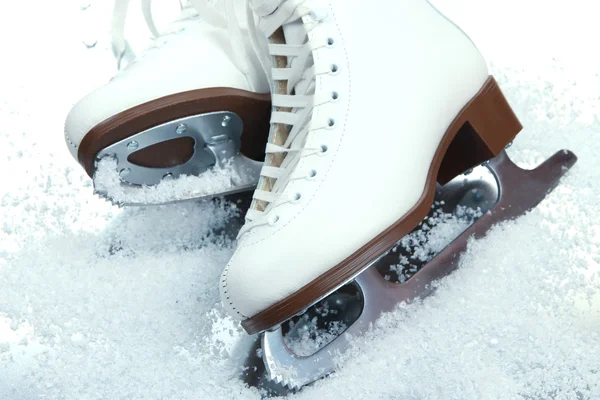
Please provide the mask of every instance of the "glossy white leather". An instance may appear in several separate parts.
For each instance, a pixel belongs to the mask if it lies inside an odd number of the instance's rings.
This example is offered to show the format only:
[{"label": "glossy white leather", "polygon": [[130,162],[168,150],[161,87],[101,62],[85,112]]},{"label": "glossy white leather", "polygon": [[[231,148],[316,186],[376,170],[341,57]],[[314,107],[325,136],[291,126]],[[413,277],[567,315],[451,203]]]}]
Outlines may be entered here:
[{"label": "glossy white leather", "polygon": [[[78,146],[83,138],[94,126],[118,113],[149,101],[180,92],[198,89],[218,87],[234,88],[261,93],[269,93],[269,83],[257,60],[248,60],[254,67],[254,72],[247,76],[238,69],[230,56],[232,49],[227,29],[213,27],[197,18],[178,23],[178,28],[183,29],[175,34],[166,35],[158,39],[161,45],[147,50],[134,62],[118,74],[106,85],[96,90],[78,102],[68,114],[65,125],[65,138],[72,155],[77,158]],[[251,43],[247,41],[246,46],[251,49]]]},{"label": "glossy white leather", "polygon": [[335,126],[309,135],[307,147],[325,145],[329,148],[325,154],[306,157],[298,165],[309,176],[311,170],[317,171],[315,178],[293,181],[287,186],[286,195],[302,194],[300,201],[275,208],[271,213],[276,223],[255,228],[242,236],[221,280],[221,295],[224,306],[235,318],[244,319],[253,316],[295,292],[345,259],[406,214],[416,203],[424,191],[426,176],[439,142],[456,115],[484,84],[488,76],[487,66],[480,53],[466,35],[424,0],[376,0],[359,4],[345,0],[314,0],[309,3],[320,9],[329,9],[329,21],[321,26],[336,44],[314,51],[316,64],[338,65],[339,73],[320,76],[317,80],[317,92],[338,92],[339,100],[314,108],[313,119],[324,120],[335,119]]}]

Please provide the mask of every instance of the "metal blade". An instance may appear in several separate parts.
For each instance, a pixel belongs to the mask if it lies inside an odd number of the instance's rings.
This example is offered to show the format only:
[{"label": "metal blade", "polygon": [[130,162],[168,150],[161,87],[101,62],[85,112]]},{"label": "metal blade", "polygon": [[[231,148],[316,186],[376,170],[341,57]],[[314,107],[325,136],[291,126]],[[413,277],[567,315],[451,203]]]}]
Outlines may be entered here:
[{"label": "metal blade", "polygon": [[394,310],[398,304],[427,296],[432,292],[431,283],[451,273],[457,267],[461,252],[466,250],[470,237],[480,238],[496,223],[521,216],[541,202],[556,186],[561,178],[577,161],[577,157],[570,151],[564,150],[557,153],[534,170],[524,170],[515,165],[504,152],[485,165],[497,183],[497,199],[487,198],[489,212],[487,212],[417,272],[411,279],[401,284],[393,283],[384,279],[375,266],[371,266],[357,277],[354,282],[362,294],[364,301],[362,314],[343,334],[311,356],[304,357],[294,354],[286,345],[281,327],[274,331],[264,333],[262,337],[262,351],[266,372],[271,379],[292,389],[298,389],[328,375],[336,370],[335,356],[345,353],[349,347],[349,338],[364,334],[382,313]]},{"label": "metal blade", "polygon": [[[110,158],[116,161],[122,189],[125,193],[133,193],[143,186],[151,186],[159,184],[163,179],[176,179],[183,175],[198,176],[214,167],[222,167],[231,161],[240,173],[239,182],[232,182],[232,187],[226,191],[209,195],[193,195],[172,201],[156,203],[140,202],[129,202],[117,198],[95,186],[96,193],[101,197],[119,206],[160,205],[195,199],[203,199],[242,192],[254,189],[257,184],[262,164],[241,156],[240,152],[243,121],[236,113],[224,111],[196,115],[175,120],[138,133],[105,148],[97,154],[97,159]],[[194,152],[190,159],[182,164],[166,168],[154,168],[138,165],[130,161],[129,157],[135,153],[157,144],[187,137],[192,138],[194,142]]]}]

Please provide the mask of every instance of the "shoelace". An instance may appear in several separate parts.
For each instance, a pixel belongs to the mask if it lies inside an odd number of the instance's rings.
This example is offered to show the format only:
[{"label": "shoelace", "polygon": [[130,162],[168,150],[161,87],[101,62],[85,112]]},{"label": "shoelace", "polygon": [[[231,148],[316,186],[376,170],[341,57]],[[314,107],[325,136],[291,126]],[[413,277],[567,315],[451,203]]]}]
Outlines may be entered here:
[{"label": "shoelace", "polygon": [[[255,227],[276,223],[278,219],[271,211],[284,204],[299,201],[302,194],[296,193],[284,196],[283,192],[290,181],[314,177],[315,171],[304,171],[296,168],[301,158],[327,152],[327,147],[305,147],[306,139],[312,132],[331,127],[334,121],[317,121],[311,120],[313,108],[336,99],[336,94],[314,93],[315,80],[318,75],[332,73],[331,67],[326,66],[316,67],[311,55],[314,50],[330,45],[328,37],[319,37],[318,31],[314,32],[313,38],[301,45],[278,43],[272,36],[283,26],[303,18],[305,32],[310,33],[325,19],[314,10],[302,5],[308,0],[251,0],[250,7],[260,18],[258,29],[265,35],[270,38],[269,53],[275,64],[271,69],[271,80],[277,83],[271,86],[276,89],[272,97],[273,111],[271,121],[275,130],[271,140],[266,147],[267,159],[261,171],[261,178],[258,189],[254,193],[253,205],[246,215],[246,223],[239,233],[238,238]],[[258,34],[255,30],[250,34]],[[259,40],[254,38],[253,43]]]},{"label": "shoelace", "polygon": [[[247,61],[248,57],[257,57],[253,54],[249,54],[249,50],[244,46],[243,33],[235,14],[234,4],[236,0],[224,0],[225,10],[225,16],[216,10],[216,5],[209,4],[207,0],[184,0],[180,2],[182,10],[182,16],[179,20],[190,18],[183,12],[193,7],[202,16],[203,20],[212,25],[224,28],[228,30],[233,50],[232,61],[247,77],[251,72],[251,68]],[[112,50],[118,64],[118,68],[121,69],[122,63],[126,58],[134,58],[133,53],[125,38],[125,26],[131,0],[115,0],[111,26]],[[145,21],[154,38],[160,37],[162,33],[158,31],[152,13],[152,0],[141,0],[141,6]],[[249,27],[254,28],[254,20],[248,17]]]}]

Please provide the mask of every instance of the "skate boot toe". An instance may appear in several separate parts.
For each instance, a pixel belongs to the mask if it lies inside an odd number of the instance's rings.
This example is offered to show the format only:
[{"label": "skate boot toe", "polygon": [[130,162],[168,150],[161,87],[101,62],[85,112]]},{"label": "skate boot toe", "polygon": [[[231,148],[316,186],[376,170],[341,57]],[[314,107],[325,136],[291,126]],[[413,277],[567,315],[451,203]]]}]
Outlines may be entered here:
[{"label": "skate boot toe", "polygon": [[[271,106],[266,79],[261,71],[241,71],[225,44],[229,41],[227,30],[204,25],[197,20],[189,20],[186,29],[172,35],[159,46],[148,50],[114,77],[109,83],[91,93],[76,104],[68,115],[65,124],[65,139],[70,152],[94,181],[95,191],[119,204],[160,204],[180,200],[212,196],[252,189],[257,183],[268,133]],[[166,180],[171,183],[181,176],[207,178],[196,182],[187,182],[187,187],[165,190],[165,198],[158,196],[156,191],[143,191]],[[102,158],[114,161],[100,179],[96,177]]]},{"label": "skate boot toe", "polygon": [[[279,235],[262,237],[252,232],[241,237],[234,254],[224,269],[219,283],[221,298],[224,308],[235,318],[239,320],[246,320],[260,313],[279,301],[288,297],[309,283],[314,279],[314,272],[310,267],[300,268],[304,263],[292,241],[287,235],[295,235],[294,229],[284,231],[288,245],[279,246],[278,250],[274,252],[274,243],[279,240]],[[330,259],[324,254],[327,251],[314,249],[315,256],[320,260],[313,259],[313,264],[320,266],[330,263]],[[307,242],[302,252],[308,253],[315,248],[313,242]],[[312,263],[306,260],[307,264]]]},{"label": "skate boot toe", "polygon": [[283,286],[278,285],[278,275],[276,271],[282,268],[270,268],[269,265],[280,265],[283,269],[286,261],[256,256],[262,250],[260,244],[258,245],[238,248],[221,275],[219,287],[223,306],[232,317],[241,321],[249,318],[275,302],[280,298],[286,296],[286,291]]}]

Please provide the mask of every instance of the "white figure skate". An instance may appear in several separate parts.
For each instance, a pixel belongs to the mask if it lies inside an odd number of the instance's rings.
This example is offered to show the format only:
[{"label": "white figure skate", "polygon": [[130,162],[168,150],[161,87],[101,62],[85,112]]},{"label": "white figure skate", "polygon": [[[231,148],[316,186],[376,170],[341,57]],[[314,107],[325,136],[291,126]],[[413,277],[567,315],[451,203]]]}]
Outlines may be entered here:
[{"label": "white figure skate", "polygon": [[[515,216],[538,203],[574,160],[570,154],[559,155],[534,172],[519,171],[504,157],[503,150],[523,128],[493,78],[489,76],[484,59],[466,35],[424,0],[379,0],[367,7],[359,7],[342,0],[266,0],[249,2],[259,18],[258,28],[269,38],[273,67],[273,116],[265,166],[245,225],[240,231],[237,249],[221,277],[222,303],[250,334],[265,332],[262,352],[271,377],[297,388],[331,371],[326,354],[317,359],[288,356],[281,344],[280,326],[354,280],[361,289],[365,303],[362,321],[369,321],[399,302],[423,293],[428,284],[452,269],[451,257],[442,254],[437,267],[424,268],[398,291],[376,276],[371,267],[426,217],[432,207],[437,183],[444,185],[462,173],[492,159],[493,171],[502,182],[500,203],[510,202],[512,209],[494,209],[492,216],[482,217],[472,229],[481,233],[494,221]],[[345,347],[342,337],[325,352],[330,353]],[[364,324],[359,320],[350,330],[359,334]],[[510,170],[515,182],[502,181]],[[377,21],[365,29],[363,21]]]},{"label": "white figure skate", "polygon": [[[271,107],[268,80],[248,38],[246,21],[240,22],[246,10],[229,0],[221,11],[222,1],[212,5],[203,0],[198,0],[183,6],[180,18],[171,25],[167,32],[159,33],[153,23],[150,0],[142,1],[144,14],[149,27],[156,37],[155,45],[136,58],[123,34],[129,0],[116,0],[112,25],[113,49],[119,64],[128,63],[108,84],[91,93],[76,104],[67,117],[65,128],[66,142],[72,154],[94,180],[95,191],[117,204],[150,204],[212,196],[252,189],[257,185],[267,139]],[[161,196],[151,189],[165,180],[173,186],[173,179],[182,176],[202,178],[190,181],[187,187],[162,192],[168,197]],[[103,161],[109,169],[103,172],[98,170]]]}]

